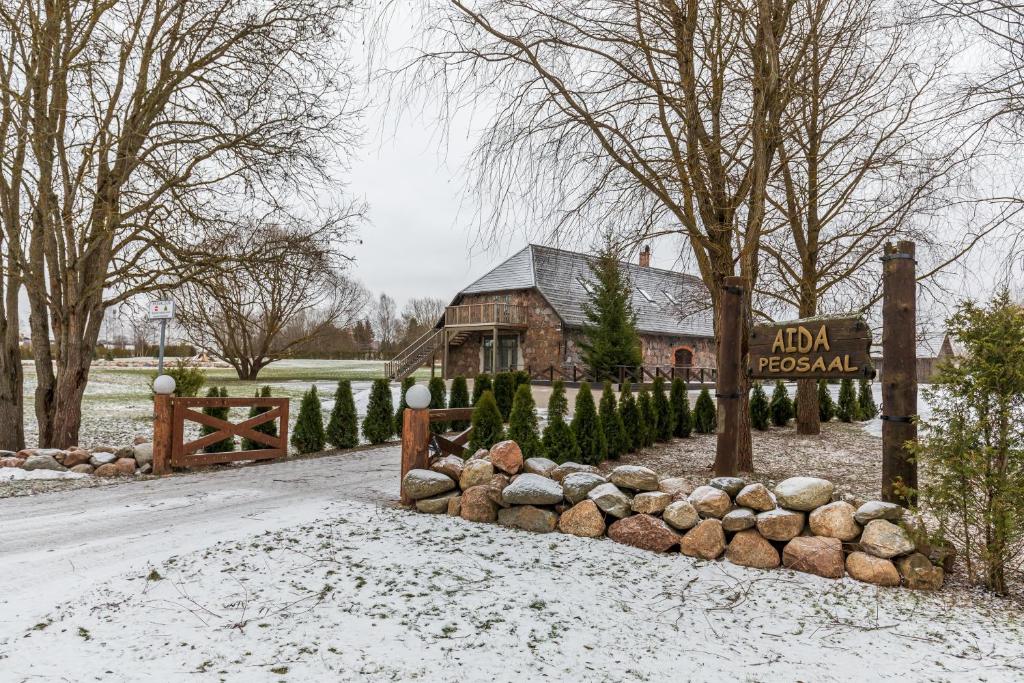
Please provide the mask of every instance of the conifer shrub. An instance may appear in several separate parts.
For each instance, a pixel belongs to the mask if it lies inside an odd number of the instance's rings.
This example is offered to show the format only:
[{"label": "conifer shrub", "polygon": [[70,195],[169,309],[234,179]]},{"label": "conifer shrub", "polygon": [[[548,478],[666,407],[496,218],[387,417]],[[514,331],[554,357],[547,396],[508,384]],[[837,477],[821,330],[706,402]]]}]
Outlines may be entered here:
[{"label": "conifer shrub", "polygon": [[642,447],[651,447],[656,441],[656,416],[650,392],[646,388],[642,388],[638,395],[637,402],[640,428],[639,432],[641,439],[640,443]]},{"label": "conifer shrub", "polygon": [[513,373],[509,372],[502,372],[495,375],[493,393],[501,415],[504,421],[508,421],[511,411],[515,388],[515,377]]},{"label": "conifer shrub", "polygon": [[775,385],[770,403],[770,407],[772,423],[778,427],[786,426],[791,419],[795,416],[795,405],[789,397],[787,389],[782,381],[778,380]]},{"label": "conifer shrub", "polygon": [[[273,419],[253,427],[254,431],[276,437],[278,433],[277,419]],[[270,448],[270,446],[251,440],[247,438],[243,438],[242,443],[242,450],[257,450]],[[249,418],[255,417],[260,414],[270,411],[270,407],[264,407],[252,406],[248,414]],[[271,397],[271,388],[265,385],[262,389],[255,392],[254,396],[258,398],[267,398]]]},{"label": "conifer shrub", "polygon": [[862,421],[871,420],[878,416],[879,410],[874,398],[870,381],[866,378],[859,379],[858,394],[858,419]]},{"label": "conifer shrub", "polygon": [[[428,384],[428,388],[430,393],[430,402],[428,407],[431,409],[443,409],[447,407],[447,389],[445,381],[440,377],[435,376],[431,378]],[[441,421],[430,423],[430,431],[435,434],[443,434],[448,431],[448,424]]]},{"label": "conifer shrub", "polygon": [[530,373],[525,370],[513,371],[515,389],[518,390],[519,386],[526,385],[531,385]]},{"label": "conifer shrub", "polygon": [[[302,454],[318,452],[324,450],[325,442],[325,433],[322,414],[322,407],[315,384],[303,396],[296,422],[290,441],[297,451]],[[390,409],[387,414],[389,425],[391,418]]]},{"label": "conifer shrub", "polygon": [[652,403],[655,415],[655,437],[657,441],[664,442],[670,441],[673,435],[674,427],[673,415],[665,388],[664,378],[659,376],[653,381],[652,396]]},{"label": "conifer shrub", "polygon": [[550,459],[560,463],[579,460],[580,454],[572,429],[566,419],[568,407],[563,380],[556,380],[552,386],[552,390],[548,406],[547,422],[543,434],[543,445],[546,455]]},{"label": "conifer shrub", "polygon": [[605,436],[593,397],[589,382],[583,382],[579,389],[576,399],[573,419],[571,425],[581,456],[581,461],[586,464],[599,464],[607,458],[607,447]]},{"label": "conifer shrub", "polygon": [[544,457],[544,450],[539,429],[535,403],[530,384],[520,384],[516,391],[508,426],[507,438],[516,442],[520,447],[524,458]]},{"label": "conifer shrub", "polygon": [[350,381],[343,379],[338,382],[334,398],[334,403],[327,426],[325,435],[327,442],[337,449],[353,448],[359,444],[358,418]]},{"label": "conifer shrub", "polygon": [[817,392],[819,408],[819,418],[822,423],[831,421],[835,415],[835,403],[831,396],[827,381],[821,378],[818,383]]},{"label": "conifer shrub", "polygon": [[670,394],[670,407],[673,417],[673,436],[680,438],[690,438],[693,426],[693,419],[689,403],[686,383],[680,378],[673,378]]},{"label": "conifer shrub", "polygon": [[389,440],[395,434],[393,416],[393,402],[391,390],[388,380],[382,378],[374,380],[367,407],[367,412],[362,423],[363,437],[372,444],[380,444]]},{"label": "conifer shrub", "polygon": [[717,420],[716,407],[714,402],[707,387],[703,387],[694,406],[694,431],[703,434],[710,434],[715,432],[717,428]]},{"label": "conifer shrub", "polygon": [[618,255],[613,245],[608,243],[590,264],[589,288],[590,298],[582,305],[585,319],[584,337],[580,345],[582,361],[596,379],[601,380],[614,376],[619,366],[636,367],[643,363],[640,340],[636,327],[636,314],[632,304],[633,287],[629,280],[628,272],[621,267]]},{"label": "conifer shrub", "polygon": [[492,391],[484,391],[474,408],[471,422],[472,430],[470,445],[470,450],[487,449],[504,439],[504,422]]},{"label": "conifer shrub", "polygon": [[[236,447],[235,439],[232,435],[222,440],[215,442],[204,447],[204,452],[210,453],[227,452],[234,451]],[[204,407],[202,410],[203,414],[223,420],[228,421],[230,413],[230,408],[224,407]],[[207,393],[207,398],[226,398],[228,395],[226,387],[211,387]],[[200,432],[200,436],[206,436],[219,431],[217,428],[205,425],[201,425]]]},{"label": "conifer shrub", "polygon": [[771,413],[769,401],[761,383],[756,381],[752,390],[749,405],[752,426],[759,431],[768,431],[771,421]]},{"label": "conifer shrub", "polygon": [[840,421],[848,423],[855,421],[859,419],[859,408],[855,391],[851,378],[844,378],[841,382],[837,407],[836,408],[836,415]]},{"label": "conifer shrub", "polygon": [[635,396],[633,395],[630,382],[628,380],[622,383],[619,410],[624,429],[624,447],[626,452],[635,452],[643,446],[642,420]]},{"label": "conifer shrub", "polygon": [[[190,360],[179,358],[172,367],[165,367],[164,373],[175,379],[175,388],[173,395],[177,397],[195,397],[206,381],[206,372]],[[150,387],[159,374],[154,371],[150,377]]]},{"label": "conifer shrub", "polygon": [[610,380],[605,380],[599,407],[599,415],[601,424],[604,431],[607,453],[607,457],[611,459],[618,459],[623,453],[627,452],[627,438],[621,415],[618,409],[618,403]]},{"label": "conifer shrub", "polygon": [[409,389],[416,384],[415,377],[409,376],[402,380],[399,399],[398,407],[395,414],[394,432],[400,438],[402,434],[404,421],[404,411],[407,406],[406,401],[406,394]]},{"label": "conifer shrub", "polygon": [[[470,407],[470,397],[466,378],[462,376],[458,376],[452,380],[451,391],[449,397],[449,408],[466,408]],[[451,421],[451,429],[458,432],[462,432],[469,428],[470,424],[470,420]]]},{"label": "conifer shrub", "polygon": [[475,376],[472,397],[472,406],[475,406],[484,392],[493,390],[491,375],[484,373]]}]

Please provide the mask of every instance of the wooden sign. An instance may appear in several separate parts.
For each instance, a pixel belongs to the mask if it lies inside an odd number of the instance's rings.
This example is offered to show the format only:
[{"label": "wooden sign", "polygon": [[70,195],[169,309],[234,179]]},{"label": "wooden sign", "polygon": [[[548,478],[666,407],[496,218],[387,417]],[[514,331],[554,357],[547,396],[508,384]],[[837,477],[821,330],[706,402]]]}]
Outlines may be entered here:
[{"label": "wooden sign", "polygon": [[754,327],[750,339],[749,376],[760,379],[832,379],[874,377],[875,372],[870,360],[871,332],[865,321],[857,317],[839,318],[811,318]]}]

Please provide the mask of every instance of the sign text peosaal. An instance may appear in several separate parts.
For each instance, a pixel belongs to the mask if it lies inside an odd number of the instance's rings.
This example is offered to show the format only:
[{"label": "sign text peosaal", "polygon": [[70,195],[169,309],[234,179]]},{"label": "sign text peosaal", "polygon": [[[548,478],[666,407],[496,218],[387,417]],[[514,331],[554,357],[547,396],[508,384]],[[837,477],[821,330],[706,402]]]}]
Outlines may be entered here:
[{"label": "sign text peosaal", "polygon": [[870,361],[871,330],[863,319],[856,317],[828,318],[811,318],[754,327],[750,339],[750,377],[762,379],[832,379],[874,377],[875,372]]}]

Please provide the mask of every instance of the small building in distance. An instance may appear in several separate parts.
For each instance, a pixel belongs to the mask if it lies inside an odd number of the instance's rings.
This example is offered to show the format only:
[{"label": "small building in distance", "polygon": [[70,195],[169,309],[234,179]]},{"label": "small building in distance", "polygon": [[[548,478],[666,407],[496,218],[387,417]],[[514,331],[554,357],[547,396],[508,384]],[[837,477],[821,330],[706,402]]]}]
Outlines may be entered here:
[{"label": "small building in distance", "polygon": [[[922,336],[916,342],[916,369],[917,379],[920,384],[931,384],[940,366],[943,362],[949,361],[954,362],[963,355],[963,351],[957,343],[946,333],[941,336]],[[872,360],[877,372],[876,381],[882,380],[884,373],[884,365],[882,356],[873,356]]]}]

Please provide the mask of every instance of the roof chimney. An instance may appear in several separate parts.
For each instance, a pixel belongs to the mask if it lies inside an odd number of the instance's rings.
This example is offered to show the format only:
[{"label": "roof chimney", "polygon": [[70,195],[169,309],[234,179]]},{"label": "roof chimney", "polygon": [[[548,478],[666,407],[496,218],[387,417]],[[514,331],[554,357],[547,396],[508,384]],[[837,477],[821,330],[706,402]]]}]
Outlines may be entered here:
[{"label": "roof chimney", "polygon": [[647,245],[641,250],[639,260],[639,265],[642,267],[650,267],[651,255],[651,249],[649,245]]}]

